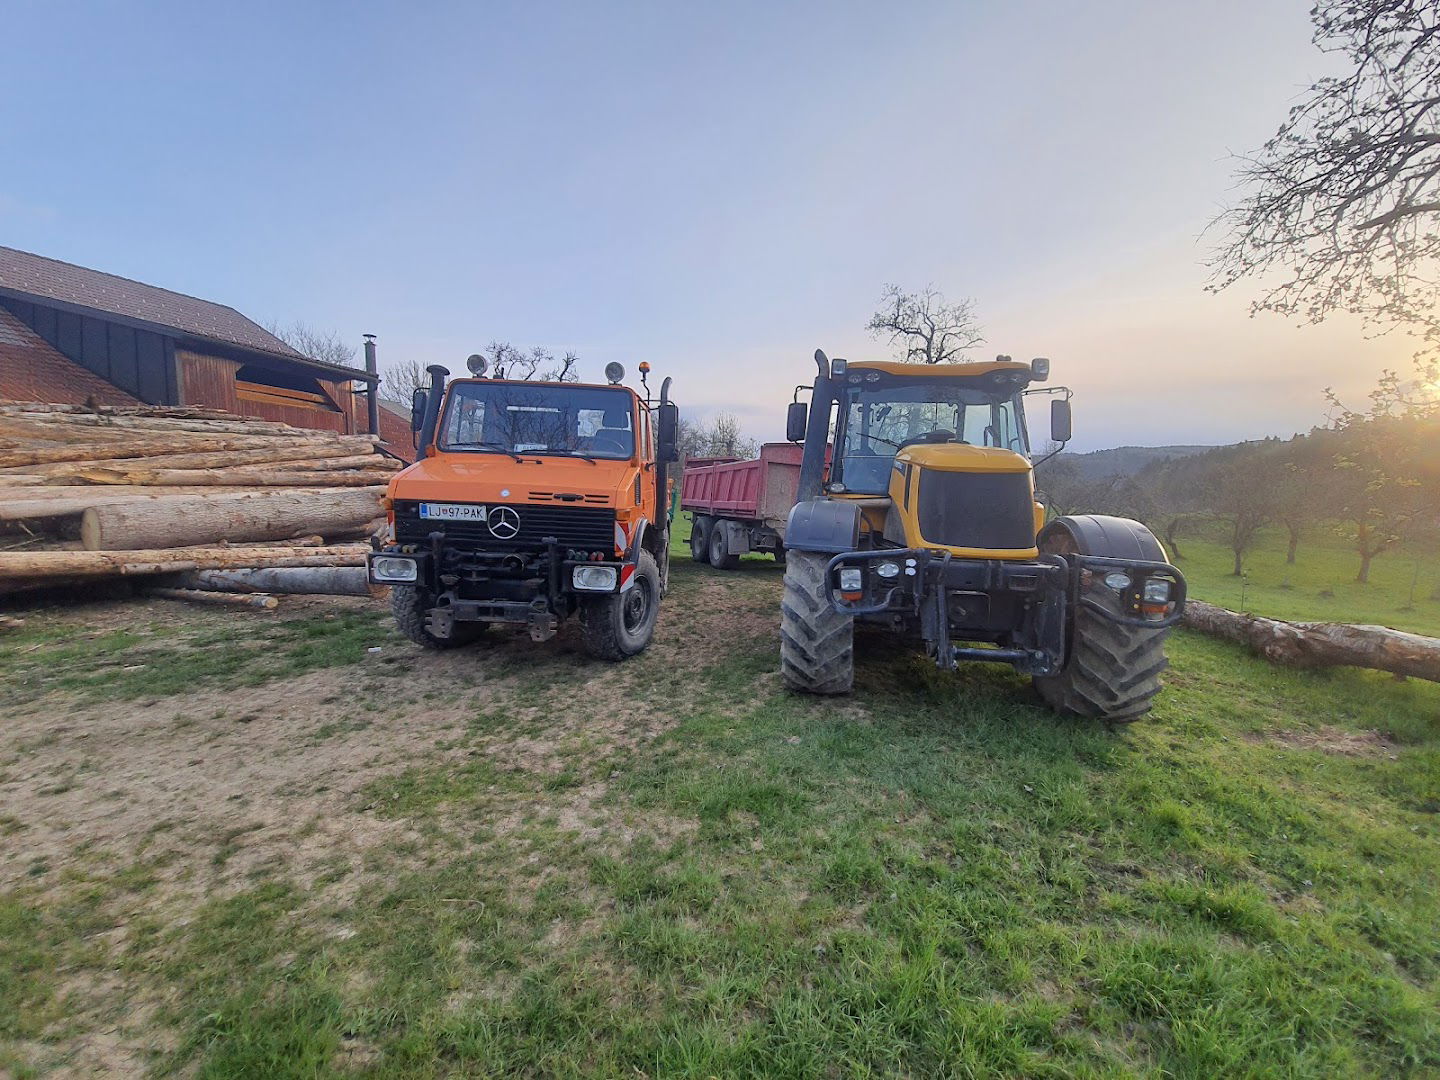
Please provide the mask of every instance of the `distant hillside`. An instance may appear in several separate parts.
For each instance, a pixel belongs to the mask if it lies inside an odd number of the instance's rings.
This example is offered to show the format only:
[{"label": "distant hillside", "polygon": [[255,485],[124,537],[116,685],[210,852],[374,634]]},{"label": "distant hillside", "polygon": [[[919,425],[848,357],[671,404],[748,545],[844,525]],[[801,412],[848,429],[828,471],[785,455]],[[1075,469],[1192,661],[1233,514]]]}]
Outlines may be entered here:
[{"label": "distant hillside", "polygon": [[1215,448],[1203,445],[1172,445],[1155,447],[1128,446],[1076,454],[1067,453],[1063,455],[1077,471],[1078,477],[1086,481],[1102,480],[1117,476],[1132,477],[1151,463],[1194,455]]}]

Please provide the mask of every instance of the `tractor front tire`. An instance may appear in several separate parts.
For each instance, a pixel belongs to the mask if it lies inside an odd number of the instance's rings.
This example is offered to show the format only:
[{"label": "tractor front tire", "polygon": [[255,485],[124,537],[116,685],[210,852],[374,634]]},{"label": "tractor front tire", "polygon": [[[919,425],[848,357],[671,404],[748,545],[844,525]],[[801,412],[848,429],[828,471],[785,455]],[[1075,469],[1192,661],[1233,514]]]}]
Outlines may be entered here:
[{"label": "tractor front tire", "polygon": [[852,690],[854,668],[853,617],[836,612],[831,603],[826,571],[830,556],[791,549],[786,553],[781,628],[781,674],[786,685],[793,690],[822,695],[845,694]]},{"label": "tractor front tire", "polygon": [[649,646],[653,637],[661,599],[661,577],[655,560],[649,551],[641,550],[630,589],[614,594],[587,597],[583,602],[582,615],[584,623],[586,649],[594,658],[610,661],[621,661],[639,653]]},{"label": "tractor front tire", "polygon": [[708,527],[708,536],[709,562],[713,568],[723,570],[733,570],[739,567],[739,556],[730,553],[728,543],[728,529],[723,521],[717,520]]},{"label": "tractor front tire", "polygon": [[480,622],[452,622],[450,633],[442,638],[430,630],[428,615],[432,599],[426,591],[414,586],[396,585],[391,587],[391,608],[398,630],[411,641],[427,649],[444,650],[458,648],[480,640],[487,630],[487,624]]},{"label": "tractor front tire", "polygon": [[694,515],[692,519],[692,525],[689,543],[693,562],[701,563],[708,562],[708,553],[709,533],[712,519],[705,515]]},{"label": "tractor front tire", "polygon": [[[1155,630],[1115,622],[1084,605],[1079,605],[1073,619],[1072,638],[1066,667],[1056,676],[1034,678],[1035,687],[1045,704],[1065,715],[1126,725],[1142,718],[1149,710],[1162,685],[1160,675],[1169,665],[1163,649],[1168,630]],[[1090,595],[1120,611],[1118,599],[1101,585]]]}]

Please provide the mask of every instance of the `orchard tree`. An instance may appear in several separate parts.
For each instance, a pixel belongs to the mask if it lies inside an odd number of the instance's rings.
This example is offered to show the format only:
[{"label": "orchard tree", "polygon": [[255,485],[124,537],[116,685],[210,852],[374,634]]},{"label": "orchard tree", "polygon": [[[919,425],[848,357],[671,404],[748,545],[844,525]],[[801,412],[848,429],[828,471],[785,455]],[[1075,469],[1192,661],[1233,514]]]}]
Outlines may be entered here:
[{"label": "orchard tree", "polygon": [[1232,576],[1242,576],[1244,556],[1253,548],[1260,530],[1270,519],[1273,513],[1272,490],[1278,464],[1268,451],[1246,448],[1212,476],[1208,500],[1211,511],[1225,523],[1228,543],[1233,555]]},{"label": "orchard tree", "polygon": [[932,286],[911,294],[894,284],[886,284],[879,305],[866,327],[873,337],[884,340],[895,348],[897,358],[907,362],[929,364],[968,361],[967,351],[983,343],[985,339],[976,320],[973,299],[964,298],[951,304]]}]

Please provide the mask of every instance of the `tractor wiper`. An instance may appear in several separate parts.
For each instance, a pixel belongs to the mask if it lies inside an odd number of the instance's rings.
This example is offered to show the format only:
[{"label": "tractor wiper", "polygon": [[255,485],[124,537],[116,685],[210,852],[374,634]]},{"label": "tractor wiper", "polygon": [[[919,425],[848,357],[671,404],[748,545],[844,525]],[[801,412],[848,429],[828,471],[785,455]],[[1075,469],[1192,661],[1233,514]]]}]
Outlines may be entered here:
[{"label": "tractor wiper", "polygon": [[469,448],[484,448],[490,451],[502,453],[509,455],[518,463],[523,463],[524,459],[517,453],[506,445],[493,442],[464,442],[462,443],[449,443],[446,448],[460,449]]},{"label": "tractor wiper", "polygon": [[597,460],[593,457],[580,451],[560,448],[551,448],[539,453],[567,456],[578,457],[587,461],[593,465],[598,464]]}]

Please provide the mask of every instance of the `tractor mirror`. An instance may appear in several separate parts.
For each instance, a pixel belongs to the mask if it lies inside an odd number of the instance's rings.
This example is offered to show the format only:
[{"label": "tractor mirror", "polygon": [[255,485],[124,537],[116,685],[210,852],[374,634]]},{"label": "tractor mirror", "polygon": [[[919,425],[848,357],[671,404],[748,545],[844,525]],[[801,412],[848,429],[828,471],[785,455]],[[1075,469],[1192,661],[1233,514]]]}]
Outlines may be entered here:
[{"label": "tractor mirror", "polygon": [[417,433],[423,428],[428,396],[427,391],[422,388],[418,388],[413,391],[412,400],[411,429],[413,433]]},{"label": "tractor mirror", "polygon": [[1052,401],[1051,406],[1051,440],[1060,443],[1067,443],[1072,437],[1072,413],[1070,401],[1064,399]]},{"label": "tractor mirror", "polygon": [[679,421],[679,412],[677,404],[665,402],[659,405],[657,410],[658,426],[658,456],[660,461],[673,462],[679,459],[678,433]]},{"label": "tractor mirror", "polygon": [[805,440],[808,416],[808,409],[806,403],[797,401],[791,403],[787,410],[786,437],[788,441],[797,443]]}]

